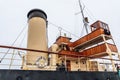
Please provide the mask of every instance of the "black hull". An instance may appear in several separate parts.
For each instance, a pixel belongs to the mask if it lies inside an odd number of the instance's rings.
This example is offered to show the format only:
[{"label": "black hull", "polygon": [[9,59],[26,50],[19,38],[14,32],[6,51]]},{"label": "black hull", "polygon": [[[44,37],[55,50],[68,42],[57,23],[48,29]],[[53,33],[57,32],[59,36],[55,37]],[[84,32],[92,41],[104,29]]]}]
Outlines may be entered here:
[{"label": "black hull", "polygon": [[117,73],[115,72],[92,72],[76,71],[74,72],[70,71],[72,72],[58,71],[42,71],[26,70],[0,70],[0,80],[120,80],[120,79]]}]

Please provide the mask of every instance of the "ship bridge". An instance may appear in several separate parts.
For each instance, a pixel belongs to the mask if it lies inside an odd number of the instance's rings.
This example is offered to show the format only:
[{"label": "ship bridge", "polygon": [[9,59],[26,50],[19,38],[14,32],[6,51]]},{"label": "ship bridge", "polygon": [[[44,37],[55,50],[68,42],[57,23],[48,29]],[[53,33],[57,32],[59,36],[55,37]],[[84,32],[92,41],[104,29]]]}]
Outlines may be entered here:
[{"label": "ship bridge", "polygon": [[58,53],[59,51],[59,55],[66,55],[70,57],[68,58],[67,56],[67,59],[71,60],[74,56],[74,58],[77,57],[77,58],[80,57],[80,59],[92,59],[101,58],[107,56],[109,56],[111,61],[112,65],[114,68],[115,69],[114,63],[112,59],[112,55],[114,55],[118,53],[118,51],[114,41],[112,37],[111,33],[109,29],[108,24],[107,24],[103,22],[98,20],[99,21],[97,21],[90,26],[91,30],[91,32],[84,36],[73,42],[70,41],[71,38],[70,38],[63,36],[58,37],[58,38],[55,43],[56,44],[58,44],[59,48]]},{"label": "ship bridge", "polygon": [[[70,38],[60,36],[56,41],[56,44],[59,44],[59,46],[62,46],[61,53],[62,54],[75,54],[76,52],[76,55],[81,55],[83,56],[96,58],[101,57],[108,56],[110,52],[110,54],[112,54],[116,52],[117,52],[117,48],[115,44],[111,34],[109,28],[107,24],[101,21],[97,21],[91,25],[91,33],[88,34],[73,42],[70,42]],[[113,43],[106,42],[109,40],[113,41],[111,42]],[[63,48],[64,46],[64,50]]]}]

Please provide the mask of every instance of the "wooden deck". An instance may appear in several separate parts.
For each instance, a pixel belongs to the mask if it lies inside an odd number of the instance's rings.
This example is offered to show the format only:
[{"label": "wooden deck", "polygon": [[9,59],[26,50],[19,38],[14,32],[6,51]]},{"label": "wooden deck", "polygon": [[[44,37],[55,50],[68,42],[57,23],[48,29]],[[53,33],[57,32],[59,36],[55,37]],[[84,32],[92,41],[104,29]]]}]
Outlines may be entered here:
[{"label": "wooden deck", "polygon": [[69,44],[69,46],[74,48],[75,49],[83,49],[98,43],[103,42],[103,35],[104,35],[106,40],[111,39],[111,35],[106,35],[104,34],[104,30],[100,28],[101,29],[98,29],[94,31],[91,33],[90,33],[87,35],[79,39],[71,44]]},{"label": "wooden deck", "polygon": [[[99,45],[98,45],[94,47],[87,49],[81,52],[67,51],[63,50],[59,53],[62,54],[69,56],[78,57],[78,56],[81,57],[90,57],[97,58],[107,56],[109,55],[109,52],[107,52],[107,48],[105,44],[106,43]],[[113,52],[117,52],[117,49],[115,45],[107,43],[108,46],[112,53]]]}]

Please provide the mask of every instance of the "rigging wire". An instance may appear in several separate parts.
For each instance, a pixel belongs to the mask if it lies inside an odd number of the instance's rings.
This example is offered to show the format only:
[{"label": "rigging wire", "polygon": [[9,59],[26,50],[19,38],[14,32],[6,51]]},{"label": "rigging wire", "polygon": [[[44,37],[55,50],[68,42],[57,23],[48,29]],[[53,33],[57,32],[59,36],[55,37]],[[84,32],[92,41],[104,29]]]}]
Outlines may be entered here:
[{"label": "rigging wire", "polygon": [[84,25],[83,25],[80,35],[81,38],[84,32]]},{"label": "rigging wire", "polygon": [[[27,26],[23,27],[23,28],[16,38],[15,40],[11,45],[12,47],[21,35],[25,29],[26,27]],[[10,50],[10,48],[9,48],[1,59],[0,62],[1,63]]]},{"label": "rigging wire", "polygon": [[86,13],[91,20],[93,21],[95,20],[91,17],[93,16],[90,16],[90,15],[85,8]]},{"label": "rigging wire", "polygon": [[[90,17],[91,14],[91,18],[92,18],[92,20],[97,20],[91,11],[90,11],[90,9],[84,4],[84,2],[81,0],[82,3],[85,7],[86,12],[87,12],[88,16]],[[89,14],[90,13],[90,14]],[[93,18],[94,18],[94,19]]]},{"label": "rigging wire", "polygon": [[84,25],[86,30],[87,35],[88,33],[88,28],[87,30],[88,23],[85,19],[85,18],[82,5],[81,2],[81,0],[78,0],[81,13],[83,20]]},{"label": "rigging wire", "polygon": [[[26,33],[25,31],[23,38],[20,43],[19,47],[21,47],[22,44],[25,38],[26,34]],[[20,52],[22,52],[18,50],[18,53],[16,54],[18,54],[21,59],[22,57],[22,56]]]},{"label": "rigging wire", "polygon": [[18,54],[21,59],[22,57],[22,56],[19,50],[18,53]]},{"label": "rigging wire", "polygon": [[[17,54],[16,55],[18,55],[22,59],[22,54],[21,53],[24,53],[19,50],[17,50]],[[22,39],[21,42],[20,42],[19,47],[21,47],[21,46],[24,40],[26,35],[26,32],[24,34],[23,38]],[[24,54],[25,54],[25,53]],[[14,55],[15,55],[15,54]]]},{"label": "rigging wire", "polygon": [[57,25],[49,21],[48,23],[54,26],[55,27],[57,27],[59,29],[60,28],[64,31],[69,33],[75,37],[79,38],[80,37],[74,34],[69,31],[68,31]]},{"label": "rigging wire", "polygon": [[98,20],[96,18],[90,10],[86,7],[86,12],[87,10],[90,14],[92,18],[93,16],[94,20]]},{"label": "rigging wire", "polygon": [[[94,16],[92,12],[89,10],[87,6],[85,6],[84,2],[81,0],[81,2],[83,6],[82,12],[84,10],[90,19],[93,21],[97,20]],[[81,13],[81,11],[76,13],[74,14],[77,15]]]},{"label": "rigging wire", "polygon": [[[77,15],[81,13],[83,18],[84,25],[82,26],[85,27],[87,30],[86,26],[89,26],[88,24],[86,25],[85,26],[84,16],[85,18],[83,11],[84,9],[85,12],[92,21],[95,21],[96,19],[90,11],[85,5],[82,0],[79,0],[79,4],[80,8],[81,11],[77,13],[74,14]],[[82,28],[81,34],[80,38],[82,36],[83,30]],[[88,32],[88,30],[85,31]],[[87,27],[89,28],[91,27]],[[89,15],[89,13],[90,13],[90,14]],[[88,21],[88,23],[89,23],[89,22]]]},{"label": "rigging wire", "polygon": [[[84,9],[85,11],[88,16],[92,21],[96,20],[96,19],[92,13],[85,5],[82,0],[81,1],[83,5],[83,9],[79,12],[74,14],[77,15],[78,15],[78,14],[83,12]],[[63,30],[78,38],[79,38],[79,36],[77,36],[74,34],[62,28],[62,30]],[[57,25],[52,23],[52,22],[49,21],[48,23],[58,28],[59,28],[61,27]],[[80,37],[82,36],[83,30],[83,29],[85,26],[84,24],[83,26]],[[89,15],[89,13],[90,13],[90,14]],[[83,16],[84,16],[84,15],[83,14]]]},{"label": "rigging wire", "polygon": [[23,37],[19,45],[20,48],[21,46],[22,45],[27,33],[25,32]]},{"label": "rigging wire", "polygon": [[9,66],[9,69],[11,69],[11,68],[14,64],[13,63],[14,59],[15,61],[16,59],[15,60],[16,56],[19,56],[21,59],[18,59],[18,57],[16,58],[20,61],[21,61],[22,57],[22,56],[19,50],[16,50],[16,53],[14,48],[12,55],[11,62]]},{"label": "rigging wire", "polygon": [[13,63],[14,56],[15,52],[15,50],[13,50],[13,52],[10,62],[9,68],[10,70]]}]

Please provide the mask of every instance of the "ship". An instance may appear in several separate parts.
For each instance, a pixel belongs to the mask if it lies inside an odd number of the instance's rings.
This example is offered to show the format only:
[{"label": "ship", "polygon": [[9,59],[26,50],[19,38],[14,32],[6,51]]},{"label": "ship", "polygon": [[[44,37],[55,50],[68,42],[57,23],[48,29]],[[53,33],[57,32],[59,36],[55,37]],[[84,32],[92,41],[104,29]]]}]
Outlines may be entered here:
[{"label": "ship", "polygon": [[[49,47],[48,46],[47,27],[48,23],[47,19],[47,15],[43,10],[39,9],[32,9],[32,10],[28,12],[27,16],[28,20],[28,27],[29,25],[28,31],[27,48],[16,47],[12,46],[0,45],[0,48],[14,49],[15,50],[26,51],[26,54],[22,56],[22,65],[20,70],[12,69],[0,69],[0,80],[120,80],[119,65],[119,59],[114,59],[113,56],[118,55],[119,55],[118,50],[116,46],[110,30],[108,24],[102,21],[98,20],[92,24],[90,26],[90,32],[87,31],[87,28],[86,30],[87,34],[74,41],[71,41],[71,37],[66,36],[66,34],[58,36],[53,44]],[[83,18],[85,25],[86,26],[88,22],[87,18],[83,16]],[[105,62],[99,61],[96,59],[105,60],[107,61]],[[111,70],[108,70],[109,66],[111,66]]]}]

